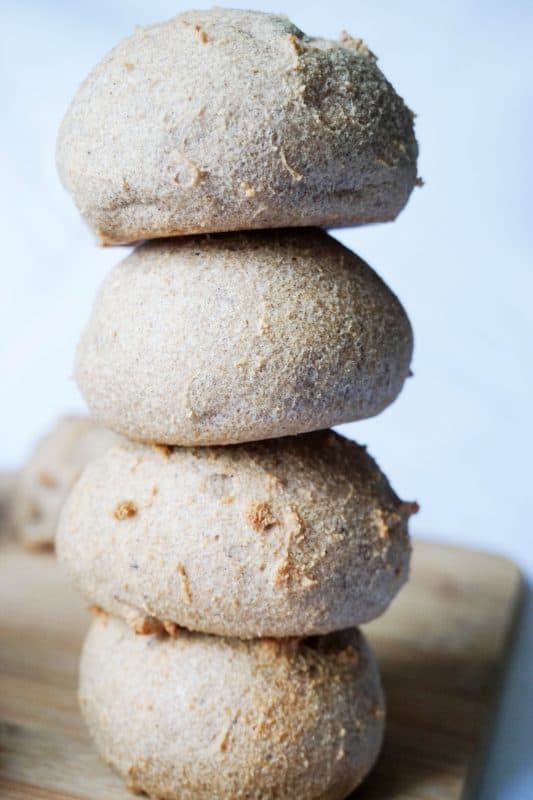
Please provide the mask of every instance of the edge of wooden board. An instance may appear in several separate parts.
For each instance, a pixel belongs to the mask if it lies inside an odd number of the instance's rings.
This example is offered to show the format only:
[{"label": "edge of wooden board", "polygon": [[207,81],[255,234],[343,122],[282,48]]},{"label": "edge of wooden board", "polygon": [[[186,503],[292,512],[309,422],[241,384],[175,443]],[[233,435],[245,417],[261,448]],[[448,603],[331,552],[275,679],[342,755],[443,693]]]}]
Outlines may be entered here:
[{"label": "edge of wooden board", "polygon": [[527,582],[524,574],[515,562],[504,556],[489,554],[507,564],[515,573],[516,584],[511,609],[511,623],[507,631],[501,657],[498,662],[494,688],[492,696],[489,700],[485,718],[485,724],[478,751],[468,769],[464,787],[460,800],[471,800],[476,796],[472,794],[482,788],[481,784],[485,766],[486,758],[495,739],[497,731],[496,726],[503,703],[505,686],[514,652],[527,594]]}]

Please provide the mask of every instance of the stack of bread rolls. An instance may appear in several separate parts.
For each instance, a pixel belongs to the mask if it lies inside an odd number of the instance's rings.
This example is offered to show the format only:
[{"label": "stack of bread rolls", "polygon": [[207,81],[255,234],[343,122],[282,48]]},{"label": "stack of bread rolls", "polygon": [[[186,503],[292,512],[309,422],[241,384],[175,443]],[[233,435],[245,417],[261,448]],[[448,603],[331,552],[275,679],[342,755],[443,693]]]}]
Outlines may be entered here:
[{"label": "stack of bread rolls", "polygon": [[215,8],[184,13],[163,24],[138,29],[95,66],[76,96],[59,131],[58,164],[63,182],[98,239],[106,245],[154,240],[140,245],[104,280],[76,354],[76,376],[95,422],[127,437],[86,468],[63,508],[57,542],[59,557],[96,612],[81,659],[80,705],[100,754],[136,789],[161,800],[333,800],[347,797],[369,771],[379,752],[384,728],[384,699],[375,660],[357,626],[382,614],[407,578],[410,548],[406,522],[417,504],[401,502],[366,449],[326,429],[333,425],[377,415],[395,399],[409,374],[413,332],[401,303],[369,266],[317,226],[390,220],[402,209],[416,181],[417,149],[410,112],[376,66],[376,59],[361,41],[342,34],[338,43],[306,36],[283,16]]}]

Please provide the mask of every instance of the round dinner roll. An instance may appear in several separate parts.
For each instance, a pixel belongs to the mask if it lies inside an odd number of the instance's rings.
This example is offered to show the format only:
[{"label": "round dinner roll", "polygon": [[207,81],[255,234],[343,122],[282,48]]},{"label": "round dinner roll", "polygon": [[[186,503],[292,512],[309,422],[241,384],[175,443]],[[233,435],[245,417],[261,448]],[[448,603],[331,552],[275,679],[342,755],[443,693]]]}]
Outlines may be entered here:
[{"label": "round dinner roll", "polygon": [[121,774],[131,789],[165,800],[263,800],[270,798],[309,800],[333,800],[346,798],[373,766],[381,747],[384,725],[384,701],[378,671],[372,654],[360,631],[352,630],[304,641],[256,640],[249,642],[182,632],[179,637],[136,637],[121,621],[101,617],[94,622],[86,639],[81,659],[79,699],[82,711],[100,755]]},{"label": "round dinner roll", "polygon": [[20,542],[30,549],[53,549],[60,510],[71,488],[89,461],[103,454],[107,448],[119,441],[118,435],[97,425],[89,417],[73,416],[63,416],[38,443],[30,459],[15,476],[12,510],[13,523]]},{"label": "round dinner roll", "polygon": [[306,36],[284,16],[253,11],[216,8],[179,14],[167,22],[136,30],[116,47],[91,72],[78,91],[60,128],[56,160],[62,182],[101,243],[110,244],[195,233],[291,226],[356,224],[391,220],[402,210],[416,181],[417,144],[413,132],[413,115],[375,64],[376,58],[361,41],[343,32],[337,42]]},{"label": "round dinner roll", "polygon": [[158,241],[141,246],[114,268],[102,284],[76,354],[76,378],[95,420],[135,440],[192,446],[236,443],[300,433],[376,415],[394,400],[408,375],[413,345],[411,325],[397,297],[361,259],[319,229],[289,230],[239,233]]},{"label": "round dinner roll", "polygon": [[365,449],[330,431],[224,448],[164,448],[129,443],[113,448],[86,469],[64,506],[57,537],[58,556],[87,599],[125,620],[142,633],[164,625],[170,632],[177,626],[219,635],[245,638],[262,637],[298,637],[325,633],[363,623],[381,614],[407,579],[410,550],[406,521],[416,508],[413,503],[402,503]]}]

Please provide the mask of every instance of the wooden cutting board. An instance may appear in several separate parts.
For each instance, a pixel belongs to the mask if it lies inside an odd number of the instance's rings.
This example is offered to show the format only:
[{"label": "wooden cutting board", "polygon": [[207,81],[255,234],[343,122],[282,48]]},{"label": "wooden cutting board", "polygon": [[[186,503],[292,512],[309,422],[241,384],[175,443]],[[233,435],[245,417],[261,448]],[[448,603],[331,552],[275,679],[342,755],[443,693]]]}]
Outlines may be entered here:
[{"label": "wooden cutting board", "polygon": [[[372,775],[353,797],[359,800],[453,800],[467,796],[467,784],[473,781],[473,766],[486,736],[502,670],[510,649],[511,635],[519,608],[522,583],[517,567],[500,557],[417,540],[415,546],[411,581],[385,616],[367,627],[367,634],[378,655],[388,700],[388,730],[383,753]],[[132,800],[118,778],[96,757],[78,713],[75,693],[78,652],[89,620],[81,600],[62,577],[52,555],[30,554],[5,543],[0,549],[0,797],[4,800]]]}]

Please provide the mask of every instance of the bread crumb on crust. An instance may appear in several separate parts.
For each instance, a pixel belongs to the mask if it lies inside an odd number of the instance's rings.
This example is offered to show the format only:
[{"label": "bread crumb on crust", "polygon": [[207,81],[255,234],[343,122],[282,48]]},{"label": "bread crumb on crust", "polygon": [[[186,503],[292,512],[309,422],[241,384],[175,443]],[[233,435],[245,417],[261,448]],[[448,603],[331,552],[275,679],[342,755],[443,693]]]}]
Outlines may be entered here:
[{"label": "bread crumb on crust", "polygon": [[208,42],[208,35],[205,30],[203,30],[199,24],[195,24],[194,28],[198,35],[200,42],[204,44]]},{"label": "bread crumb on crust", "polygon": [[420,511],[420,505],[415,501],[400,501],[400,511],[406,515],[406,516],[410,516],[415,514]]},{"label": "bread crumb on crust", "polygon": [[135,620],[133,624],[133,630],[138,635],[149,635],[156,634],[160,635],[165,631],[164,624],[159,620],[154,617],[148,616],[144,616]]},{"label": "bread crumb on crust", "polygon": [[188,576],[184,566],[182,563],[178,562],[176,565],[176,570],[179,574],[181,578],[182,588],[182,593],[185,601],[189,606],[192,601],[192,595],[189,582]]},{"label": "bread crumb on crust", "polygon": [[376,55],[370,50],[361,38],[353,38],[346,30],[342,30],[339,36],[339,41],[344,44],[349,46],[356,50],[360,54],[367,58],[375,64],[378,60]]},{"label": "bread crumb on crust", "polygon": [[178,638],[181,628],[176,623],[170,620],[163,620],[162,624],[165,631],[171,638]]},{"label": "bread crumb on crust", "polygon": [[262,501],[260,502],[253,502],[245,509],[245,517],[251,528],[259,532],[264,532],[269,528],[277,524],[277,520],[273,514],[271,504],[267,501]]},{"label": "bread crumb on crust", "polygon": [[99,618],[103,622],[107,622],[109,615],[100,605],[96,604],[91,604],[88,608],[89,613],[95,618]]},{"label": "bread crumb on crust", "polygon": [[172,449],[169,445],[163,444],[155,443],[151,446],[155,451],[161,454],[164,458],[168,459],[172,453]]},{"label": "bread crumb on crust", "polygon": [[226,727],[223,732],[218,742],[218,750],[222,752],[226,751],[230,740],[231,732],[234,726],[238,720],[240,715],[240,710],[238,710],[235,715],[231,721]]},{"label": "bread crumb on crust", "polygon": [[113,517],[118,520],[123,520],[131,517],[137,514],[138,509],[134,502],[130,500],[125,500],[118,503],[113,511]]},{"label": "bread crumb on crust", "polygon": [[292,33],[287,34],[287,38],[290,43],[293,47],[296,52],[296,53],[300,53],[304,49],[300,40]]}]

